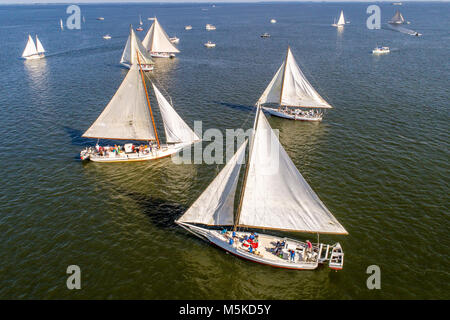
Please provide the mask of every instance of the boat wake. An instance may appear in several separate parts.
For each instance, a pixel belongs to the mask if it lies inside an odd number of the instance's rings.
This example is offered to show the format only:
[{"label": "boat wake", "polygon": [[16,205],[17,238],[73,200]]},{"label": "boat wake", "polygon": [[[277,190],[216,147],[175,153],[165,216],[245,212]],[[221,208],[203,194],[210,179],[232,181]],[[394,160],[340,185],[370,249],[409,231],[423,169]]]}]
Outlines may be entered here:
[{"label": "boat wake", "polygon": [[387,26],[388,26],[388,30],[396,31],[402,33],[414,36],[418,36],[422,35],[420,33],[410,29],[404,27],[400,25],[393,25],[388,23]]}]

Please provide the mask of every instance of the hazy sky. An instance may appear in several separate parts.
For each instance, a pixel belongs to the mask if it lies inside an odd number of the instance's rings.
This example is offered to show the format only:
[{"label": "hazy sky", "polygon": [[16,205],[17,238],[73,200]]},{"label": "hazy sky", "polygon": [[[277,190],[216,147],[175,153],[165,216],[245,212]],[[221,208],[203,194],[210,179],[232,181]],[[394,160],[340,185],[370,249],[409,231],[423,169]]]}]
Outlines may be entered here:
[{"label": "hazy sky", "polygon": [[[210,3],[233,2],[279,2],[276,0],[220,0],[216,1],[212,0],[133,0],[129,1],[123,0],[61,0],[0,0],[0,4],[9,4],[14,3],[18,4],[47,3],[70,3],[74,4],[81,3],[97,3],[101,2],[105,3],[111,3],[138,2],[143,3],[147,2],[166,3],[170,2],[173,3],[181,2],[202,3]],[[419,1],[426,2],[426,0],[346,0],[306,0],[304,1],[291,1],[294,2],[372,2],[374,3],[382,1],[383,2],[391,2],[400,1],[404,2],[413,1]],[[280,0],[280,2],[286,2],[286,0]],[[444,0],[445,2],[450,1],[448,0]]]}]

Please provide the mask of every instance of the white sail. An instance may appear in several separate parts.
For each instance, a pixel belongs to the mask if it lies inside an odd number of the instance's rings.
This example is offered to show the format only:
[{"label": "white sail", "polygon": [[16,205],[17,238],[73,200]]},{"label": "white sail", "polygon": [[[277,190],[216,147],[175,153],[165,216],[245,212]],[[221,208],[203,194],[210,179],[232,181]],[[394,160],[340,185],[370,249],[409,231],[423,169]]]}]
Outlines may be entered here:
[{"label": "white sail", "polygon": [[38,52],[35,44],[31,36],[29,34],[28,41],[22,55],[22,57],[26,57],[37,54]]},{"label": "white sail", "polygon": [[345,20],[344,15],[342,9],[340,15],[338,22],[337,21],[337,25],[345,25]]},{"label": "white sail", "polygon": [[143,25],[142,19],[140,14],[139,16],[139,25]]},{"label": "white sail", "polygon": [[177,53],[181,52],[171,43],[171,42],[165,31],[163,29],[156,18],[154,18],[154,22],[147,33],[142,43],[146,49],[152,52]]},{"label": "white sail", "polygon": [[266,89],[258,101],[259,104],[272,103],[277,103],[281,105],[314,108],[333,108],[316,91],[306,78],[300,69],[294,58],[290,48],[288,48],[286,59],[283,63]]},{"label": "white sail", "polygon": [[257,124],[254,139],[249,157],[248,170],[238,225],[266,229],[272,229],[318,233],[347,234],[347,232],[320,200],[302,176],[280,143],[263,113],[258,107]]},{"label": "white sail", "polygon": [[38,38],[37,34],[36,36],[36,44],[37,52],[40,53],[44,53],[45,51],[45,50],[42,44]]},{"label": "white sail", "polygon": [[60,19],[60,26],[61,30],[64,30],[63,23],[62,19]]},{"label": "white sail", "polygon": [[136,35],[133,29],[130,26],[130,33],[120,61],[121,62],[129,65],[138,64],[137,52],[139,55],[139,59],[142,64],[153,64],[153,61],[145,48],[140,40]]},{"label": "white sail", "polygon": [[183,120],[174,109],[170,104],[164,97],[154,84],[152,84],[158,103],[161,113],[164,125],[166,136],[166,141],[169,143],[192,143],[190,142],[200,141],[200,139],[190,128]]},{"label": "white sail", "polygon": [[111,100],[97,119],[87,131],[83,135],[83,137],[92,138],[139,140],[144,140],[146,141],[155,139],[155,133],[152,124],[149,108],[147,104],[145,90],[142,81],[138,64],[132,64],[130,70],[117,91]]},{"label": "white sail", "polygon": [[232,225],[234,220],[233,209],[236,190],[240,169],[244,158],[247,141],[245,141],[240,147],[235,154],[207,188],[186,212],[177,222],[187,222],[204,224],[209,225]]}]

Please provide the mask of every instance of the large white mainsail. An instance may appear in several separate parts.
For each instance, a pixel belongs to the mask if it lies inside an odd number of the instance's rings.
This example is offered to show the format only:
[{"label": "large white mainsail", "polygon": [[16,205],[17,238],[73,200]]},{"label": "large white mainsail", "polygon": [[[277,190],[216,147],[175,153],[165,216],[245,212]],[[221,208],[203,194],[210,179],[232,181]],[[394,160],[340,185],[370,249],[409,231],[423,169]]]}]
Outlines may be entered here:
[{"label": "large white mainsail", "polygon": [[345,25],[345,20],[343,12],[343,10],[341,10],[340,16],[338,21],[337,23],[338,27],[340,25]]},{"label": "large white mainsail", "polygon": [[249,156],[248,169],[239,216],[238,225],[247,227],[316,233],[347,234],[347,232],[321,201],[308,184],[298,170],[280,143],[263,113],[258,106],[257,123]]},{"label": "large white mainsail", "polygon": [[44,53],[45,51],[45,50],[42,44],[38,38],[37,34],[36,37],[36,43],[37,53]]},{"label": "large white mainsail", "polygon": [[233,209],[236,190],[240,169],[244,158],[247,141],[245,141],[240,147],[235,154],[207,188],[187,211],[176,222],[196,223],[208,225],[232,225],[234,221]]},{"label": "large white mainsail", "polygon": [[147,50],[151,52],[176,53],[180,52],[171,42],[168,36],[159,23],[156,16],[152,25],[146,35],[142,43]]},{"label": "large white mainsail", "polygon": [[155,94],[160,108],[165,130],[167,143],[191,143],[196,141],[200,141],[200,139],[183,120],[174,109],[171,105],[164,97],[154,84],[152,83]]},{"label": "large white mainsail", "polygon": [[146,100],[145,91],[140,74],[138,65],[133,64],[130,70],[117,91],[111,100],[97,119],[83,135],[83,137],[91,138],[112,139],[141,140],[149,141],[155,139],[155,133],[152,124],[149,108]]},{"label": "large white mainsail", "polygon": [[132,27],[130,27],[130,33],[120,61],[121,64],[129,65],[133,65],[138,64],[137,54],[139,53],[142,64],[153,64],[153,61],[145,48],[140,40],[136,35]]},{"label": "large white mainsail", "polygon": [[29,35],[28,40],[28,41],[22,55],[23,58],[33,55],[38,54],[38,51],[31,35]]},{"label": "large white mainsail", "polygon": [[304,75],[297,64],[289,47],[288,48],[286,59],[281,66],[258,101],[259,104],[274,103],[281,105],[296,107],[319,108],[332,108],[317,92],[309,82]]}]

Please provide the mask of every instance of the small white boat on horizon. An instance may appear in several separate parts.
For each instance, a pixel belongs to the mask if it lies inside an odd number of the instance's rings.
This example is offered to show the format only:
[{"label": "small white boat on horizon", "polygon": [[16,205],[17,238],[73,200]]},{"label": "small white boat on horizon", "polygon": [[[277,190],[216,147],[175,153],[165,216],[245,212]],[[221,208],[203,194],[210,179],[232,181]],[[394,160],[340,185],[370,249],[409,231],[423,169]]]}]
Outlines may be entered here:
[{"label": "small white boat on horizon", "polygon": [[185,30],[192,30],[192,26],[191,25],[187,25],[186,27],[185,25]]},{"label": "small white boat on horizon", "polygon": [[271,18],[270,23],[274,24],[278,21],[276,19],[272,19]]},{"label": "small white boat on horizon", "polygon": [[341,10],[340,16],[338,21],[337,23],[335,22],[331,25],[338,28],[343,28],[346,23],[344,16],[343,10]]},{"label": "small white boat on horizon", "polygon": [[211,42],[212,41],[209,41],[203,45],[208,48],[212,48],[216,46],[216,44]]},{"label": "small white boat on horizon", "polygon": [[108,40],[112,38],[111,37],[108,33],[107,35],[104,35],[103,38],[104,39]]},{"label": "small white boat on horizon", "polygon": [[209,31],[214,30],[216,30],[216,27],[215,26],[210,24],[206,24],[205,29]]},{"label": "small white boat on horizon", "polygon": [[174,36],[174,37],[169,38],[170,42],[174,44],[178,44],[180,40],[178,37]]},{"label": "small white boat on horizon", "polygon": [[27,43],[25,48],[22,54],[22,58],[29,60],[40,59],[45,57],[45,50],[37,35],[35,36],[36,42],[37,43],[34,42],[32,37],[29,34]]},{"label": "small white boat on horizon", "polygon": [[106,18],[103,17],[98,17],[97,20],[102,21]]},{"label": "small white boat on horizon", "polygon": [[390,51],[389,47],[381,46],[377,46],[376,48],[372,50],[372,53],[375,54],[382,54],[389,53]]}]

